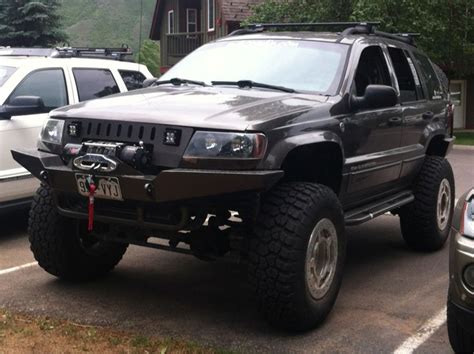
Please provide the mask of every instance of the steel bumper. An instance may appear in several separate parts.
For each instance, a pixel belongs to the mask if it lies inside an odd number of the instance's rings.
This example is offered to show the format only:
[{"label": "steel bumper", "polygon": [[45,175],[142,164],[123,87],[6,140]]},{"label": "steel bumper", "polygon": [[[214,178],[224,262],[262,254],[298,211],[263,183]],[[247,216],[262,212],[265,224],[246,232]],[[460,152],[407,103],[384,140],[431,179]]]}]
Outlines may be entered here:
[{"label": "steel bumper", "polygon": [[[164,170],[157,175],[144,175],[127,165],[113,173],[108,174],[98,173],[97,176],[117,177],[120,183],[124,200],[131,200],[149,202],[169,202],[216,196],[241,192],[262,191],[271,187],[283,177],[284,172],[280,170],[257,170],[249,171],[184,169],[180,168]],[[33,150],[12,150],[12,156],[16,161],[44,183],[57,191],[77,193],[76,173],[84,174],[85,172],[75,168],[71,163],[66,164],[59,155]]]}]

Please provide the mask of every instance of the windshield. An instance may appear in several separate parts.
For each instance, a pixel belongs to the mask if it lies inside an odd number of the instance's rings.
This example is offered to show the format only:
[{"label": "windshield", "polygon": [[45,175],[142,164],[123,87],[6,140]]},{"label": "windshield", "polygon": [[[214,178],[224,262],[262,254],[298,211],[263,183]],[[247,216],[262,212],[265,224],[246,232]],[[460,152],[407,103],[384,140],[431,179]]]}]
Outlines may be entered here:
[{"label": "windshield", "polygon": [[213,81],[233,81],[246,80],[285,87],[300,91],[310,91],[328,95],[336,94],[341,78],[349,46],[343,44],[298,40],[287,40],[247,39],[243,40],[224,41],[213,43],[203,46],[186,57],[161,77],[159,81],[169,80],[173,78],[179,78],[202,81],[209,84]]},{"label": "windshield", "polygon": [[14,67],[4,66],[0,66],[0,88],[9,78],[17,69]]}]

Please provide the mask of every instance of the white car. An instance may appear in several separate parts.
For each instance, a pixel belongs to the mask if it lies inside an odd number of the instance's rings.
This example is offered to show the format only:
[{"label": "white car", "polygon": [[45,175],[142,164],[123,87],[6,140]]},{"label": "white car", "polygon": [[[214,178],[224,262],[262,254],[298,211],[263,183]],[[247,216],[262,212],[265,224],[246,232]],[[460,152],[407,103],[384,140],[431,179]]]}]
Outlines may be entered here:
[{"label": "white car", "polygon": [[153,77],[144,65],[118,60],[131,52],[124,50],[58,49],[13,49],[0,47],[0,211],[28,205],[38,185],[38,181],[14,161],[10,151],[17,148],[34,148],[45,118],[52,109],[113,94],[141,88],[143,81]]}]

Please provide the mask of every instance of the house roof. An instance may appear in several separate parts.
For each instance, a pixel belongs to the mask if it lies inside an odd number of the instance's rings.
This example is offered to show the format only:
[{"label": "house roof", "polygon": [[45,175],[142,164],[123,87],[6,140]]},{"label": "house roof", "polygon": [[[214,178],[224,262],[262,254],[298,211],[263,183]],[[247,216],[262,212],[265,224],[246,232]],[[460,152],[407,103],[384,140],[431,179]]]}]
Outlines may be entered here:
[{"label": "house roof", "polygon": [[[265,0],[216,0],[217,5],[221,12],[216,14],[217,19],[221,18],[224,24],[226,21],[233,22],[240,22],[244,20],[252,14],[252,6],[262,3]],[[156,40],[160,40],[160,33],[164,7],[166,0],[157,0],[150,33],[150,38]]]}]

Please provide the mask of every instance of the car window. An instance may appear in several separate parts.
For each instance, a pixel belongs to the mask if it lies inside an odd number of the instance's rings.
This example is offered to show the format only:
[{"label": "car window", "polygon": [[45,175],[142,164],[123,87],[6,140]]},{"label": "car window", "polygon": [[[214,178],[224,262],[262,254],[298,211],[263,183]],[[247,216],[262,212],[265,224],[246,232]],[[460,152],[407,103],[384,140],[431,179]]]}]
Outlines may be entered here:
[{"label": "car window", "polygon": [[142,73],[137,71],[133,71],[119,70],[119,72],[126,86],[129,91],[139,89],[143,87],[143,82],[146,78]]},{"label": "car window", "polygon": [[7,101],[10,102],[13,98],[21,96],[36,96],[41,97],[44,103],[45,107],[49,110],[67,105],[68,102],[66,86],[64,74],[62,69],[45,69],[32,72],[17,86]]},{"label": "car window", "polygon": [[394,68],[398,83],[400,92],[400,102],[409,102],[416,101],[418,98],[414,75],[411,68],[407,58],[405,54],[402,49],[392,47],[387,48]]},{"label": "car window", "polygon": [[104,69],[91,69],[75,68],[73,72],[79,96],[79,101],[84,101],[103,97],[120,92],[117,84],[110,70]]},{"label": "car window", "polygon": [[444,93],[439,80],[437,76],[429,59],[425,56],[419,53],[414,52],[414,56],[415,60],[421,70],[425,80],[428,93],[428,98],[432,100],[438,99],[442,99]]},{"label": "car window", "polygon": [[357,96],[363,96],[368,85],[386,85],[390,86],[392,85],[388,69],[387,63],[381,48],[378,46],[371,46],[366,48],[365,48],[361,54],[355,77],[355,88]]},{"label": "car window", "polygon": [[0,87],[4,84],[17,69],[18,68],[7,66],[0,66]]}]

